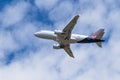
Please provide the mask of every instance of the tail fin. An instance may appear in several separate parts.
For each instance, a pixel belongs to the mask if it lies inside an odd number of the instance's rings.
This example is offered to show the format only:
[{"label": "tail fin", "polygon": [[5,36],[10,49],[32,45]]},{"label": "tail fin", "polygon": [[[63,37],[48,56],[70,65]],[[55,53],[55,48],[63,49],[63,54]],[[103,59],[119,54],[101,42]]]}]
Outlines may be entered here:
[{"label": "tail fin", "polygon": [[[93,36],[90,37],[101,40],[105,32],[104,33],[104,29],[99,29],[98,31],[91,35]],[[96,43],[99,47],[103,47],[102,46],[101,42],[96,42]]]}]

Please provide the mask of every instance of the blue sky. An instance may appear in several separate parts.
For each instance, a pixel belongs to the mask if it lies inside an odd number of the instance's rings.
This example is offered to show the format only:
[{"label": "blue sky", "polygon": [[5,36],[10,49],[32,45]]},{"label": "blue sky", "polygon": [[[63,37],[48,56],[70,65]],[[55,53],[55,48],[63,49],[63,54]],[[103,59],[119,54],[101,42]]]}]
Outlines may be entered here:
[{"label": "blue sky", "polygon": [[[119,23],[120,15],[120,9],[119,0],[85,0],[0,0],[0,56],[0,80],[119,80],[120,78],[120,41],[120,21]],[[55,50],[51,47],[57,42],[45,40],[37,38],[32,34],[40,30],[47,30],[64,29],[65,25],[77,14],[81,15],[73,31],[73,33],[83,34],[90,35],[100,28],[104,28],[106,33],[105,33],[104,38],[107,42],[103,43],[103,48],[96,47],[96,44],[76,44],[70,46],[75,56],[75,59],[70,58],[63,50]]]}]

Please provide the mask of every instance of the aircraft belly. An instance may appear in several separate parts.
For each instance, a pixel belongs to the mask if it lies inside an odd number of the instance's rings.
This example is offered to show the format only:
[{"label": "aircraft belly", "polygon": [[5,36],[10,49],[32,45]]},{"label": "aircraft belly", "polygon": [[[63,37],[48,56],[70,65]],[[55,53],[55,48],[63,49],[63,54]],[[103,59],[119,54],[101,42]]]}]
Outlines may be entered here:
[{"label": "aircraft belly", "polygon": [[71,37],[71,38],[70,42],[73,43],[78,43],[76,42],[81,41],[88,37],[88,36],[79,35],[73,34]]},{"label": "aircraft belly", "polygon": [[70,39],[69,43],[77,43],[77,40],[75,39]]},{"label": "aircraft belly", "polygon": [[88,37],[89,38],[86,38],[80,41],[77,42],[79,43],[89,43],[100,42],[104,42],[104,40],[96,39]]},{"label": "aircraft belly", "polygon": [[50,34],[46,33],[43,33],[45,34],[40,34],[39,37],[41,38],[48,39],[55,40],[57,36],[53,33],[48,33]]},{"label": "aircraft belly", "polygon": [[43,36],[43,38],[47,39],[51,39],[54,40],[56,37],[53,35],[47,35]]},{"label": "aircraft belly", "polygon": [[52,34],[48,34],[44,36],[44,38],[49,39],[51,39],[53,40],[57,37],[56,36]]}]

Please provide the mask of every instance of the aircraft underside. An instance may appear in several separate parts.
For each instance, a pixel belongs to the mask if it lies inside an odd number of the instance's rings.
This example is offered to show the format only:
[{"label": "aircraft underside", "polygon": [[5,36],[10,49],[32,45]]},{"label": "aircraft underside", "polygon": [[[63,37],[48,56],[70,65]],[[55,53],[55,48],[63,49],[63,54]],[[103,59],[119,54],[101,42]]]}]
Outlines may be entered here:
[{"label": "aircraft underside", "polygon": [[78,43],[89,43],[100,42],[104,42],[104,40],[96,39],[88,38],[86,38],[82,40],[77,42]]}]

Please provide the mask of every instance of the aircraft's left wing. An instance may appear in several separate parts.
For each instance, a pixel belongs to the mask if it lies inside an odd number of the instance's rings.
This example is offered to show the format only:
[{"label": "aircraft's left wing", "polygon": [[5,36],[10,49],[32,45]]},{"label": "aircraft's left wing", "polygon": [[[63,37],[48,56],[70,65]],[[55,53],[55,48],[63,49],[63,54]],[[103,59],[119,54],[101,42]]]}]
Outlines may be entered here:
[{"label": "aircraft's left wing", "polygon": [[65,39],[69,40],[71,36],[71,33],[79,17],[79,15],[76,15],[66,26],[63,30],[63,31],[65,34]]},{"label": "aircraft's left wing", "polygon": [[74,56],[70,48],[70,45],[66,45],[64,48],[64,49],[67,53],[69,56],[74,58]]}]

